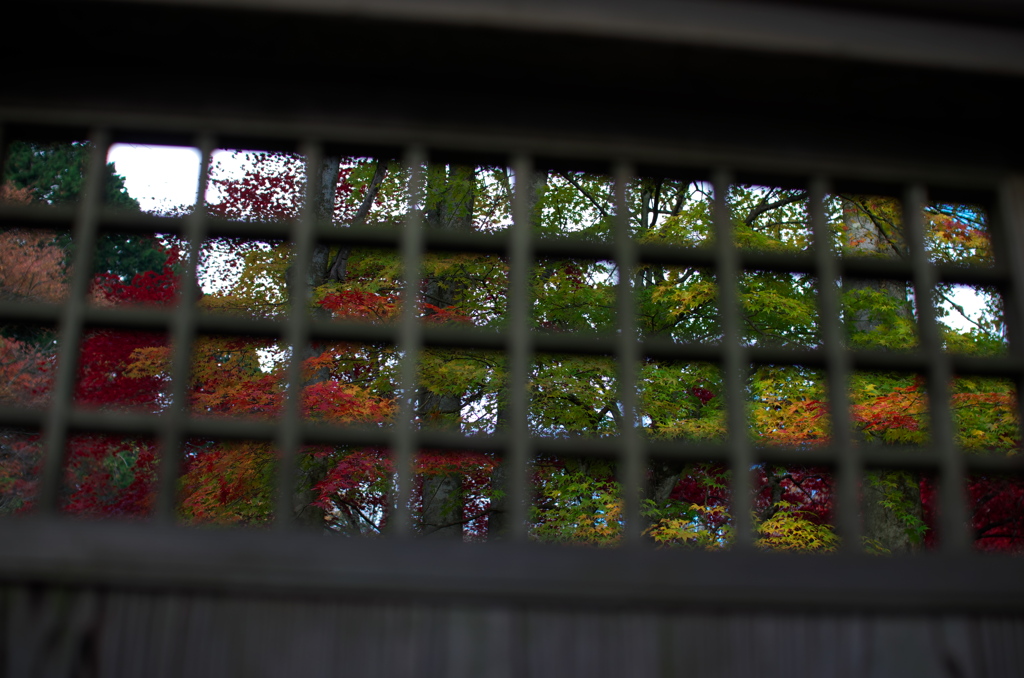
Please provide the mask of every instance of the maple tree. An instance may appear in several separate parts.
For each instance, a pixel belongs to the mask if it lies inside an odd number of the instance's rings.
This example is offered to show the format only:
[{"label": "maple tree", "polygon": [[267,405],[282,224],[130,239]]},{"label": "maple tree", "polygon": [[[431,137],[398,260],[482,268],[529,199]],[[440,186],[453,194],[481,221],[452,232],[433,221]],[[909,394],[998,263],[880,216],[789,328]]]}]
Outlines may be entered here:
[{"label": "maple tree", "polygon": [[[327,341],[295,348],[248,337],[199,337],[194,348],[188,404],[195,415],[275,419],[282,410],[286,357],[299,350],[303,366],[302,415],[310,420],[338,424],[395,425],[399,356],[391,345]],[[307,285],[312,315],[375,324],[394,323],[401,311],[400,261],[395,251],[318,245],[305,278],[291,276],[291,249],[288,243],[216,238],[204,244],[200,273],[206,292],[198,303],[205,311],[281,319],[295,284]],[[214,172],[211,215],[245,221],[297,219],[305,190],[319,190],[318,211],[340,225],[394,226],[407,213],[408,172],[396,163],[368,158],[330,159],[314,182],[307,181],[300,156],[253,152],[244,177]],[[388,526],[395,472],[387,449],[344,446],[306,446],[295,509],[309,523],[347,534],[376,534]],[[272,518],[276,455],[271,443],[189,440],[180,484],[183,519],[221,524],[261,524]],[[622,494],[612,462],[540,457],[530,466],[535,497],[530,515],[530,534],[537,540],[615,545],[621,537]],[[419,532],[479,540],[499,531],[505,499],[500,459],[488,454],[422,450],[416,459],[413,507]],[[486,434],[508,425],[508,374],[504,355],[482,350],[428,349],[421,355],[417,425]],[[538,354],[531,370],[529,427],[538,436],[616,436],[622,427],[614,363],[605,357]],[[647,536],[661,545],[719,549],[731,542],[729,471],[720,464],[677,463],[652,459],[643,502]],[[166,405],[169,349],[164,336],[99,331],[84,337],[77,398],[83,406],[159,410]],[[639,376],[640,427],[654,440],[723,440],[726,426],[721,369],[715,364],[644,360]],[[831,472],[826,468],[759,464],[755,471],[754,522],[762,548],[819,551],[834,550]],[[824,373],[808,367],[752,364],[746,390],[751,442],[804,448],[827,445],[832,436]],[[150,443],[80,435],[71,442],[68,511],[144,515],[151,499],[157,450]],[[507,322],[508,265],[502,256],[428,252],[422,272],[420,314],[425,322],[500,328]],[[641,335],[715,344],[721,338],[715,272],[701,268],[645,264],[631,274]],[[533,324],[538,332],[614,331],[616,269],[612,261],[576,259],[539,259],[532,270]],[[791,272],[746,270],[738,281],[743,317],[741,341],[750,346],[819,347],[818,280]],[[502,167],[427,166],[423,218],[427,228],[494,233],[509,228],[515,176]],[[924,447],[930,440],[928,393],[920,374],[855,371],[848,386],[857,443]],[[872,471],[864,478],[866,548],[878,552],[909,550],[935,544],[935,484],[930,478],[903,471]],[[527,178],[536,235],[610,241],[615,213],[612,182],[607,176],[550,170]],[[626,189],[631,231],[638,242],[706,247],[713,242],[711,189],[707,184],[638,177]],[[957,442],[967,453],[1016,455],[1021,447],[1015,390],[1008,380],[958,375],[950,387]],[[737,247],[765,251],[802,251],[812,247],[806,191],[737,185],[728,194]],[[898,351],[917,346],[915,297],[905,283],[845,280],[840,284],[848,346]],[[889,198],[832,195],[826,207],[834,248],[848,256],[906,257],[899,204]],[[1024,486],[1018,478],[972,475],[967,490],[977,548],[1017,552],[1024,544],[1024,518],[1018,508]],[[948,351],[982,356],[1006,352],[1001,297],[992,289],[975,290],[985,309],[972,314],[956,304],[952,286],[938,286],[933,300]],[[985,214],[971,206],[934,204],[926,208],[928,256],[938,262],[988,266],[993,257]],[[92,290],[95,304],[176,303],[176,254],[168,242],[161,268],[127,278],[109,272],[97,275]],[[44,398],[52,365],[33,357],[29,347],[10,345],[10,389]],[[6,468],[4,478],[30,478]]]},{"label": "maple tree", "polygon": [[[75,435],[69,440],[67,486],[64,509],[72,513],[98,515],[140,515],[148,513],[155,476],[156,452],[154,445],[107,435]],[[89,303],[107,306],[142,303],[173,304],[177,285],[174,269],[176,253],[151,237],[107,235],[99,239]],[[75,401],[84,407],[154,407],[159,395],[159,384],[153,380],[122,378],[135,350],[165,339],[152,333],[88,329],[82,338]],[[0,298],[25,303],[61,303],[67,300],[69,259],[73,244],[66,233],[14,228],[0,233]],[[87,143],[35,145],[15,141],[9,150],[0,202],[17,205],[73,203],[82,192]],[[56,365],[57,334],[50,329],[20,325],[0,326],[0,378],[5,379],[0,401],[11,405],[39,407],[47,405]],[[5,512],[30,510],[41,463],[38,434],[9,428],[2,432],[0,484]],[[126,194],[122,178],[107,164],[107,204],[124,209],[138,209],[138,203]]]},{"label": "maple tree", "polygon": [[[0,233],[0,292],[4,299],[38,301],[57,303],[63,299],[67,292],[66,284],[55,272],[59,270],[65,254],[55,243],[56,234],[51,231],[37,230],[11,229]],[[26,188],[18,188],[9,182],[0,186],[0,204],[27,205],[32,203],[32,191]]]},{"label": "maple tree", "polygon": [[[39,205],[68,206],[78,203],[85,186],[85,170],[91,146],[90,142],[43,142],[14,140],[7,147],[3,183],[14,189],[26,192],[32,202]],[[160,269],[163,264],[163,254],[160,247],[153,238],[129,234],[104,233],[97,240],[93,266],[95,270],[117,274],[125,280],[130,280],[137,273]],[[123,177],[116,173],[113,163],[107,163],[104,167],[102,199],[104,205],[115,209],[133,211],[139,210],[139,203],[128,194]],[[66,234],[56,234],[59,245],[69,254],[71,249],[70,237]]]}]

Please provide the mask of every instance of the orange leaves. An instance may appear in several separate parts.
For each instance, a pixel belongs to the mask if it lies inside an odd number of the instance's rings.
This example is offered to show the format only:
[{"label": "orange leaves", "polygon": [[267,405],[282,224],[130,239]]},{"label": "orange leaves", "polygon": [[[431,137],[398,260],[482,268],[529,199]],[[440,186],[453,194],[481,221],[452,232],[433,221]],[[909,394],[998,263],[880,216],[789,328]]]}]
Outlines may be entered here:
[{"label": "orange leaves", "polygon": [[0,336],[0,404],[39,407],[46,406],[53,377],[54,362],[53,357],[42,350],[27,343]]},{"label": "orange leaves", "polygon": [[826,404],[817,399],[804,399],[791,401],[780,398],[772,399],[762,396],[754,413],[754,423],[762,438],[773,444],[788,445],[802,445],[828,441],[828,409]]},{"label": "orange leaves", "polygon": [[283,383],[278,369],[271,363],[266,365],[261,352],[273,349],[275,345],[272,341],[241,337],[208,336],[198,339],[193,347],[190,395],[191,409],[198,414],[221,416],[235,416],[265,419],[277,416],[281,408]]},{"label": "orange leaves", "polygon": [[64,265],[64,250],[55,243],[55,233],[48,231],[13,229],[0,234],[0,299],[54,303],[59,303],[66,298],[68,291]]},{"label": "orange leaves", "polygon": [[234,382],[229,378],[214,380],[203,380],[194,382],[194,389],[191,394],[191,404],[193,411],[199,414],[247,417],[261,419],[270,419],[280,415],[283,399],[280,381],[272,374],[267,373],[252,377],[243,377]]},{"label": "orange leaves", "polygon": [[166,372],[170,362],[171,348],[167,345],[159,345],[137,348],[132,352],[130,361],[125,368],[124,375],[133,378],[151,377],[160,375]]},{"label": "orange leaves", "polygon": [[472,324],[472,317],[462,311],[456,306],[439,307],[425,302],[423,305],[426,322],[430,324],[446,324],[450,323],[461,324]]},{"label": "orange leaves", "polygon": [[0,186],[0,204],[29,205],[32,199],[32,190],[29,188],[18,188],[9,182]]},{"label": "orange leaves", "polygon": [[304,360],[302,370],[303,379],[307,381],[313,380],[317,374],[329,374],[334,367],[338,359],[337,351],[332,350],[323,350]]},{"label": "orange leaves", "polygon": [[[927,424],[927,398],[917,381],[898,387],[889,383],[875,384],[857,384],[851,394],[851,419],[860,430],[884,442],[914,444],[925,440]],[[828,403],[812,398],[791,399],[761,395],[753,412],[753,422],[761,440],[774,444],[800,446],[811,444],[826,444],[831,436]]]},{"label": "orange leaves", "polygon": [[[227,337],[203,337],[196,342],[193,357],[189,394],[192,411],[198,414],[269,419],[279,416],[284,402],[286,362],[283,355],[271,356],[275,346],[261,340]],[[344,351],[338,347],[317,353],[303,361],[303,378],[306,382],[301,395],[301,411],[304,417],[317,421],[336,424],[358,423],[372,424],[386,422],[394,412],[394,399],[376,395],[368,388],[351,382],[335,372],[339,356],[344,357]],[[166,378],[170,367],[170,346],[143,346],[135,350],[123,371],[124,377],[138,379]]]},{"label": "orange leaves", "polygon": [[[866,441],[915,445],[927,442],[929,431],[929,401],[923,378],[882,373],[855,374],[850,393],[852,422]],[[1002,449],[1013,455],[1022,447],[1014,386],[1006,380],[959,377],[950,383],[950,405],[955,418],[958,444],[966,450],[986,452]],[[752,415],[754,427],[762,441],[793,446],[826,443],[830,437],[828,404],[811,398],[789,399],[762,394],[758,399]]]},{"label": "orange leaves", "polygon": [[262,442],[238,441],[215,443],[200,443],[190,451],[190,461],[181,480],[181,510],[187,519],[201,523],[226,524],[254,524],[268,521],[272,514],[272,499],[274,456],[270,443]]},{"label": "orange leaves", "polygon": [[993,257],[991,237],[987,229],[983,227],[983,212],[979,209],[961,209],[951,213],[940,211],[926,214],[929,228],[929,234],[932,239],[932,253],[938,260],[955,262],[959,264],[986,264],[991,262]]},{"label": "orange leaves", "polygon": [[[851,418],[864,432],[869,433],[886,442],[918,443],[924,441],[925,437],[923,426],[927,412],[927,398],[920,388],[921,384],[916,381],[910,385],[893,387],[886,393],[877,393],[875,384],[867,384],[860,395],[862,401],[853,403],[851,409]],[[865,394],[870,397],[863,399]]]},{"label": "orange leaves", "polygon": [[370,320],[388,320],[394,318],[397,311],[397,299],[394,295],[383,296],[370,292],[346,289],[326,294],[317,304],[321,307],[331,311],[336,318]]},{"label": "orange leaves", "polygon": [[359,386],[333,381],[324,381],[307,386],[303,391],[302,406],[303,415],[313,420],[334,423],[380,423],[391,417],[394,409],[394,401],[377,397]]}]

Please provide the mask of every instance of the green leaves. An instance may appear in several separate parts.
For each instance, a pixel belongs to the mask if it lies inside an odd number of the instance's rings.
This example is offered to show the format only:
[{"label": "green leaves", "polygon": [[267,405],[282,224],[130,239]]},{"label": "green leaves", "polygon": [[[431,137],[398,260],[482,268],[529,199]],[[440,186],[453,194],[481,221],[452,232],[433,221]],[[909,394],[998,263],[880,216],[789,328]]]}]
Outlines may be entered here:
[{"label": "green leaves", "polygon": [[[620,283],[627,282],[637,307],[639,337],[683,344],[720,344],[724,339],[719,306],[722,281],[707,248],[715,239],[712,192],[708,183],[634,176],[624,188],[625,205],[615,205],[613,182],[604,174],[551,170],[520,178],[506,168],[433,164],[424,167],[425,187],[419,204],[409,207],[408,171],[392,163],[382,179],[376,159],[342,158],[332,217],[344,229],[357,210],[365,227],[394,228],[413,208],[427,228],[455,235],[509,230],[513,190],[524,189],[533,222],[519,225],[541,238],[608,244],[620,217],[636,242],[696,249],[691,265],[646,263],[625,271],[604,252],[574,258],[568,246],[532,263],[528,274],[529,330],[538,333],[617,337]],[[504,353],[428,344],[419,354],[412,421],[395,421],[400,351],[391,344],[338,342],[305,347],[303,415],[333,425],[422,426],[478,435],[508,428],[510,393],[527,391],[526,427],[533,437],[613,438],[634,425],[643,437],[665,441],[719,442],[727,438],[726,399],[721,364],[640,359],[635,423],[624,420],[619,378],[622,366],[606,355],[565,352],[534,354],[523,383],[512,383]],[[734,339],[747,347],[821,348],[819,297],[824,285],[839,292],[847,349],[906,350],[918,346],[917,300],[907,280],[817,280],[813,268],[786,271],[781,257],[746,257],[751,253],[807,253],[813,246],[806,190],[735,184],[726,195],[730,232],[752,267],[738,272],[739,336]],[[508,330],[509,260],[506,252],[425,251],[421,270],[407,283],[397,251],[359,246],[348,247],[345,274],[310,284],[311,311],[318,319],[381,324],[396,322],[409,284],[416,285],[418,321],[433,327]],[[536,457],[530,470],[537,500],[531,508],[529,532],[537,540],[612,546],[621,539],[623,496],[612,463]],[[780,445],[802,449],[825,444],[834,436],[824,374],[801,365],[761,363],[744,367],[742,431],[755,446]],[[732,542],[728,471],[720,467],[652,460],[649,475],[657,489],[642,496],[648,537],[663,545],[718,549]],[[324,448],[303,467],[306,496],[335,529],[369,534],[384,527],[393,499],[394,476],[387,450]],[[837,545],[830,523],[831,479],[828,472],[758,464],[754,522],[761,548],[829,552]],[[471,539],[485,536],[488,512],[506,500],[493,456],[459,462],[443,451],[420,453],[413,505],[424,523]],[[207,450],[190,471],[195,519],[258,522],[266,517],[269,450],[234,446]],[[855,373],[848,385],[857,444],[923,445],[930,434],[927,388],[913,374]],[[217,350],[194,372],[204,380],[205,408],[219,412],[246,407],[267,417],[276,412],[284,364],[260,358],[272,347],[241,337],[237,346],[196,345]],[[232,282],[201,300],[207,310],[275,317],[285,308],[291,249],[282,243],[224,243]],[[969,451],[1014,453],[1021,446],[1013,386],[996,380],[959,379],[952,386],[958,442]],[[825,204],[828,241],[841,256],[905,257],[901,207],[891,199],[843,195]],[[306,180],[296,175],[223,180],[223,214],[252,221],[294,217]],[[983,216],[957,206],[932,206],[927,213],[929,257],[947,263],[979,263],[991,255]],[[988,307],[969,332],[943,328],[947,349],[982,355],[1005,350],[999,294],[985,289]],[[919,540],[924,532],[921,512],[882,487],[887,509]],[[290,155],[284,162],[266,156],[255,167],[295,174],[298,160]],[[136,368],[156,370],[159,356],[138,354]],[[319,251],[333,262],[343,250],[323,246]],[[432,491],[440,497],[432,508],[424,497]],[[369,187],[375,177],[382,182],[375,197]]]}]

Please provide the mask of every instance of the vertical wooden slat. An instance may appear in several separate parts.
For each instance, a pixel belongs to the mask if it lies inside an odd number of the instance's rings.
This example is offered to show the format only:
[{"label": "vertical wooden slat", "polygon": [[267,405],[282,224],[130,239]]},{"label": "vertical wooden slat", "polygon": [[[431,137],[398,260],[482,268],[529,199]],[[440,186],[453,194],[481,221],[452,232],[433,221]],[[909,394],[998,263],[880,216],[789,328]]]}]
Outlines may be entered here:
[{"label": "vertical wooden slat", "polygon": [[616,371],[618,383],[618,400],[621,408],[618,457],[620,482],[622,490],[624,543],[628,545],[639,544],[641,537],[640,504],[646,466],[645,451],[638,427],[638,366],[640,360],[635,298],[632,282],[637,266],[636,244],[633,240],[629,221],[630,217],[626,196],[628,183],[634,173],[631,166],[624,162],[617,162],[613,168],[615,212],[613,222],[613,240],[615,247],[615,259],[618,276],[616,287],[617,333],[616,342]]},{"label": "vertical wooden slat", "polygon": [[925,188],[919,184],[911,184],[905,191],[903,205],[903,217],[913,271],[918,324],[921,346],[927,357],[929,366],[926,375],[931,432],[931,443],[939,462],[940,524],[939,538],[941,548],[948,553],[959,553],[969,548],[970,544],[967,526],[966,491],[963,459],[956,444],[949,390],[952,374],[949,356],[944,350],[933,303],[936,278],[934,269],[929,262],[924,240],[923,213],[926,202]]},{"label": "vertical wooden slat", "polygon": [[6,172],[7,153],[10,141],[10,135],[7,126],[1,118],[0,121],[0,185],[2,185]]},{"label": "vertical wooden slat", "polygon": [[[1024,356],[1024,174],[1005,178],[998,187],[998,199],[990,218],[995,257],[998,263],[1004,265],[1010,272],[1009,284],[1004,288],[1006,321],[1010,356]],[[1008,376],[1013,380],[1016,398],[1018,427],[1024,429],[1024,381],[1024,371],[1019,370]]]},{"label": "vertical wooden slat", "polygon": [[753,538],[752,512],[753,508],[753,487],[751,473],[754,459],[749,435],[746,408],[747,376],[749,371],[749,362],[743,342],[742,310],[740,304],[738,283],[741,271],[734,236],[734,230],[727,199],[732,177],[730,172],[720,169],[715,171],[713,178],[713,212],[716,255],[716,270],[719,316],[722,334],[722,367],[726,403],[727,441],[732,476],[731,483],[731,514],[735,530],[737,548],[744,549],[752,546]]},{"label": "vertical wooden slat", "polygon": [[313,187],[320,185],[317,178],[322,166],[323,149],[319,143],[305,142],[300,151],[305,156],[306,190],[301,214],[293,235],[293,258],[289,288],[288,321],[285,328],[285,344],[290,352],[287,368],[285,401],[277,438],[279,460],[275,520],[275,526],[286,529],[294,525],[294,494],[296,490],[298,458],[302,443],[302,425],[301,402],[303,384],[302,363],[309,337],[310,318],[307,306],[310,291],[303,279],[312,262],[315,239],[318,195]]},{"label": "vertical wooden slat", "polygon": [[90,149],[83,191],[77,206],[72,236],[75,246],[70,277],[68,298],[62,309],[58,335],[59,344],[56,376],[51,392],[51,401],[43,434],[44,464],[38,495],[37,510],[42,515],[55,515],[59,509],[59,500],[68,440],[68,421],[74,405],[73,398],[77,374],[81,339],[83,334],[83,319],[96,245],[98,217],[103,201],[106,157],[110,141],[109,130],[98,128],[90,133]]},{"label": "vertical wooden slat", "polygon": [[839,269],[825,210],[829,190],[827,179],[819,176],[812,179],[809,192],[809,211],[814,240],[815,258],[818,275],[818,299],[822,341],[825,354],[831,437],[830,453],[835,467],[835,518],[844,551],[859,552],[862,530],[859,515],[859,487],[863,470],[858,452],[853,445],[849,396],[850,358],[845,346],[839,290]]},{"label": "vertical wooden slat", "polygon": [[507,343],[509,405],[510,413],[509,440],[505,472],[508,485],[507,522],[508,535],[514,541],[522,542],[526,541],[529,506],[532,501],[528,484],[528,467],[531,462],[530,433],[528,423],[530,403],[529,378],[533,358],[530,278],[533,261],[532,245],[534,224],[530,196],[534,168],[531,157],[520,155],[513,159],[515,190],[512,200],[513,223],[511,228],[509,251],[509,285]]},{"label": "vertical wooden slat", "polygon": [[419,307],[419,289],[423,255],[424,240],[422,223],[424,168],[427,159],[424,149],[418,146],[407,148],[404,161],[409,173],[409,203],[401,241],[402,279],[402,305],[399,329],[398,350],[400,356],[400,391],[398,411],[394,429],[394,456],[396,485],[389,530],[397,537],[406,537],[412,534],[413,527],[410,503],[412,494],[413,466],[417,445],[415,414],[418,394],[418,362],[422,344],[422,332]]},{"label": "vertical wooden slat", "polygon": [[199,296],[198,261],[206,231],[206,194],[212,154],[215,144],[211,134],[200,134],[195,141],[201,157],[195,209],[185,219],[186,252],[170,340],[172,348],[170,371],[170,403],[162,414],[159,438],[160,460],[155,516],[159,522],[169,523],[174,521],[177,501],[177,487],[181,466],[184,442],[182,432],[189,413],[189,389],[191,380],[192,354],[196,333],[197,308],[195,303]]}]

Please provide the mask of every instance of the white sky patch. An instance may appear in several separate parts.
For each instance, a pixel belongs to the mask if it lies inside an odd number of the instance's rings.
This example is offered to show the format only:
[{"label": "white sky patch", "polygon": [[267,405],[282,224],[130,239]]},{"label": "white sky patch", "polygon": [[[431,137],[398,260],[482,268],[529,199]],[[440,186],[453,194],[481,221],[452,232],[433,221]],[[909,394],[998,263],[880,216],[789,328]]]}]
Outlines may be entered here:
[{"label": "white sky patch", "polygon": [[[146,212],[161,213],[173,207],[194,205],[197,199],[200,164],[200,151],[192,147],[128,144],[113,144],[109,150],[107,160],[115,164],[115,171],[124,177],[129,195],[139,201],[141,209]],[[220,176],[243,176],[250,165],[242,151],[214,150],[212,157],[213,164],[220,165]],[[207,193],[207,199],[217,199],[213,194]]]},{"label": "white sky patch", "polygon": [[[114,144],[108,154],[108,161],[115,163],[115,171],[123,176],[129,195],[138,200],[143,211],[160,213],[177,206],[194,205],[196,201],[200,166],[200,154],[197,148],[153,145]],[[244,151],[215,150],[212,163],[220,165],[220,176],[242,176],[249,167]],[[951,300],[975,320],[983,314],[985,300],[981,294],[968,286],[957,286],[950,296]],[[974,325],[949,306],[950,314],[942,320],[955,329],[968,332]],[[218,198],[208,192],[208,199]]]},{"label": "white sky patch", "polygon": [[114,144],[109,150],[107,160],[115,164],[115,171],[125,178],[125,184],[130,196],[138,200],[143,211],[160,213],[177,206],[195,205],[199,179],[200,157],[198,149],[187,147],[137,145],[133,144]]},{"label": "white sky patch", "polygon": [[[985,311],[985,298],[980,292],[970,286],[956,285],[947,296],[951,302],[961,307],[966,315],[975,321],[980,320]],[[977,327],[956,309],[943,302],[943,305],[949,313],[946,317],[942,318],[942,322],[954,329],[961,332],[968,332]]]},{"label": "white sky patch", "polygon": [[[218,149],[213,151],[211,161],[211,174],[218,178],[225,178],[232,177],[241,179],[253,165],[246,157],[248,151]],[[212,186],[208,186],[206,197],[207,202],[216,202],[223,198],[217,188]],[[216,167],[216,173],[213,172]]]}]

